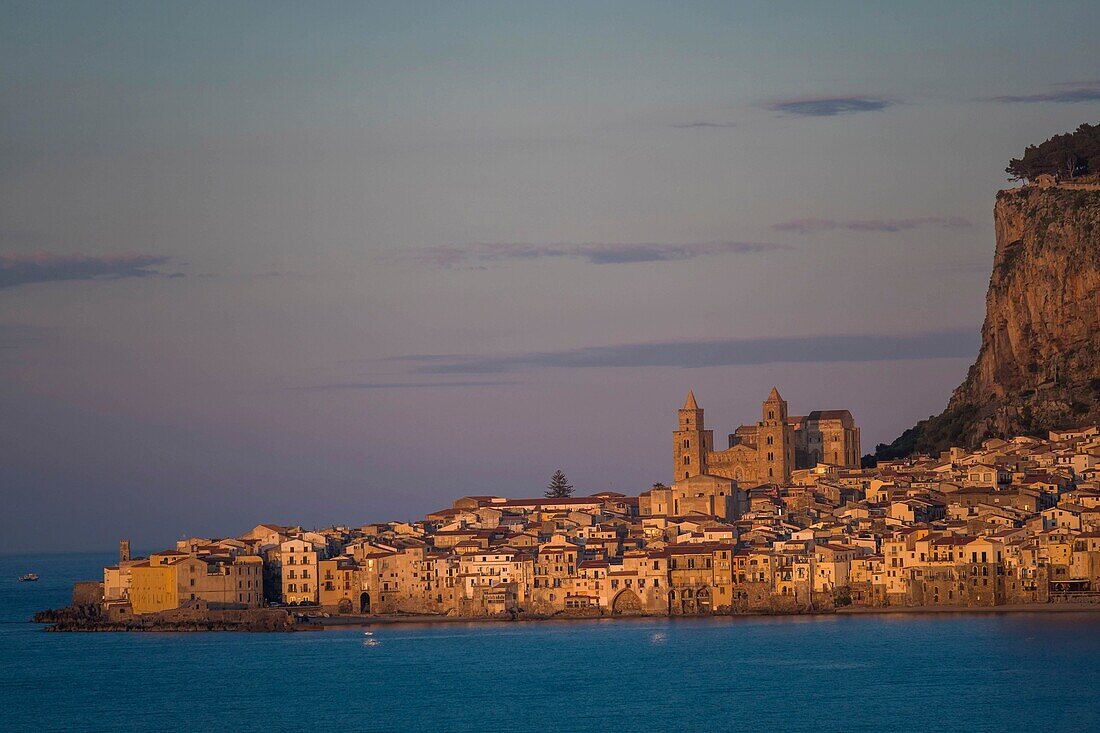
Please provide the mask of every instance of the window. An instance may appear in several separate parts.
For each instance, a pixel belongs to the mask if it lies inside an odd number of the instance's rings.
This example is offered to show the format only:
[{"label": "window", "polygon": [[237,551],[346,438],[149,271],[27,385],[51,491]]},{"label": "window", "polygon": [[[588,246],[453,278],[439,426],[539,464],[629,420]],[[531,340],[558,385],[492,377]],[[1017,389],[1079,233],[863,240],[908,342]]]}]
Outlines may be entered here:
[{"label": "window", "polygon": [[684,439],[683,443],[683,447],[686,449],[690,447],[690,439]]},{"label": "window", "polygon": [[773,436],[769,435],[766,440],[768,446],[769,445],[773,445]]},{"label": "window", "polygon": [[685,455],[684,457],[683,455],[683,464],[686,465],[690,465],[690,456]]}]

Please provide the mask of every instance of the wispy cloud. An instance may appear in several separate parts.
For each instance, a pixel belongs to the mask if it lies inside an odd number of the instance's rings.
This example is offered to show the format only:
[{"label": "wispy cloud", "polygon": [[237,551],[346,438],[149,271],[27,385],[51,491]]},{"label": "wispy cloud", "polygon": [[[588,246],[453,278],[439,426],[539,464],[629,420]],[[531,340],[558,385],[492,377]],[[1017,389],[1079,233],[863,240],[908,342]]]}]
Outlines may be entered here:
[{"label": "wispy cloud", "polygon": [[389,358],[384,361],[407,362],[417,374],[486,374],[518,372],[544,368],[646,367],[671,367],[690,368],[781,363],[867,362],[960,357],[971,357],[978,349],[980,328],[969,328],[892,336],[882,335],[819,335],[796,337],[654,342],[591,347],[572,350],[534,352],[506,355],[413,355]]},{"label": "wispy cloud", "polygon": [[961,229],[971,227],[971,221],[961,217],[917,217],[901,219],[859,219],[839,220],[816,218],[800,218],[774,224],[771,228],[776,231],[806,234],[837,230],[843,230],[859,232],[897,232],[925,227],[948,229]]},{"label": "wispy cloud", "polygon": [[[90,256],[86,255],[66,255],[46,253],[32,253],[30,254],[0,255],[0,289],[35,283],[63,281],[100,280],[155,276],[164,274],[152,268],[166,264],[170,258],[156,255],[130,254]],[[183,276],[178,273],[172,273],[174,277]]]},{"label": "wispy cloud", "polygon": [[450,381],[448,382],[355,382],[339,383],[294,387],[288,388],[292,390],[380,390],[430,388],[479,387],[486,386],[500,386],[516,384],[512,381]]},{"label": "wispy cloud", "polygon": [[682,129],[694,129],[717,128],[731,128],[736,127],[736,123],[720,123],[704,121],[696,121],[694,122],[673,124],[672,127]]},{"label": "wispy cloud", "polygon": [[482,266],[511,260],[572,259],[598,265],[681,261],[711,255],[741,254],[790,249],[790,245],[754,242],[721,241],[698,243],[564,243],[542,244],[520,243],[480,243],[419,248],[387,255],[384,259],[422,263],[440,267]]},{"label": "wispy cloud", "polygon": [[1056,89],[1050,91],[1021,95],[1009,95],[993,97],[993,101],[1004,103],[1041,103],[1074,104],[1100,102],[1100,81],[1087,81],[1083,82],[1071,82],[1054,85]]},{"label": "wispy cloud", "polygon": [[805,117],[826,117],[863,112],[880,111],[894,105],[895,101],[879,97],[867,96],[835,96],[831,97],[810,97],[786,99],[764,105],[766,109],[786,115]]}]

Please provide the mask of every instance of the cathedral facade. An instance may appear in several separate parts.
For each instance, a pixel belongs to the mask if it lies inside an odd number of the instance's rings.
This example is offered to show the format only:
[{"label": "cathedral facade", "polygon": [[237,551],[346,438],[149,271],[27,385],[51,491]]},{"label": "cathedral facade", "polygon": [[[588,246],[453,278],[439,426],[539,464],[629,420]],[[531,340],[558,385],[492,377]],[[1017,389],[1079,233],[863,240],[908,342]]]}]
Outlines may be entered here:
[{"label": "cathedral facade", "polygon": [[803,416],[789,416],[786,402],[774,386],[762,406],[761,420],[754,425],[742,425],[728,436],[728,447],[722,450],[714,450],[712,430],[705,429],[704,414],[690,391],[684,406],[679,411],[679,429],[673,433],[674,453],[674,482],[680,482],[698,475],[706,475],[731,479],[746,487],[769,483],[788,484],[793,470],[811,468],[821,463],[848,468],[858,468],[860,460],[860,432],[848,410],[813,411]]}]

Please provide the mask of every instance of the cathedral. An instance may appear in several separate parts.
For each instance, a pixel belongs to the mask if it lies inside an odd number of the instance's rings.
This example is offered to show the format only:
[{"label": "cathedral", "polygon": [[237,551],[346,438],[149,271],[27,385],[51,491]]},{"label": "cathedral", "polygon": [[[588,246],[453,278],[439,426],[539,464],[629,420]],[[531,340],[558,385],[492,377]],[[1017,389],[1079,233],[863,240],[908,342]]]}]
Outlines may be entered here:
[{"label": "cathedral", "polygon": [[679,429],[674,432],[674,482],[678,483],[696,476],[714,476],[735,480],[740,487],[749,487],[767,483],[788,484],[793,470],[811,468],[821,463],[846,468],[858,468],[860,461],[860,432],[848,410],[813,411],[804,416],[789,416],[786,402],[774,386],[762,406],[761,420],[754,425],[742,425],[729,435],[728,448],[715,451],[713,444],[713,431],[705,429],[703,409],[699,407],[691,391],[679,414]]}]

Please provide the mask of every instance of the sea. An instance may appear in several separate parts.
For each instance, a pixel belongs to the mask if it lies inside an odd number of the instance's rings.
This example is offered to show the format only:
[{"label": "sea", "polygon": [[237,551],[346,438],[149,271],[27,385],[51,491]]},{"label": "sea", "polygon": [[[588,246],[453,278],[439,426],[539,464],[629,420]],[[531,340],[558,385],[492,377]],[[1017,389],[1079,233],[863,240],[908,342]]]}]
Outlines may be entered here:
[{"label": "sea", "polygon": [[[680,731],[1100,731],[1100,613],[903,614],[685,619],[617,619],[558,622],[398,624],[297,633],[47,633],[29,620],[35,610],[66,605],[73,581],[96,578],[111,554],[0,555],[0,731]],[[42,577],[37,583],[19,583],[18,576],[33,570]]]}]

